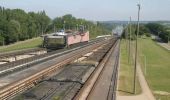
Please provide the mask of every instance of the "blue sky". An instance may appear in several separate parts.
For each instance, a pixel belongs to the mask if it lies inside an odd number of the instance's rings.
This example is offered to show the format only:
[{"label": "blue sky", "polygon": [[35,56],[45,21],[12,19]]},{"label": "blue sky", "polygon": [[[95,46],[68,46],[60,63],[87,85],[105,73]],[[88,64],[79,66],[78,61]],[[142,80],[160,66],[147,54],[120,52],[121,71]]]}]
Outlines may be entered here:
[{"label": "blue sky", "polygon": [[[37,12],[38,11],[45,10],[48,15],[52,18],[66,14],[71,14],[79,18],[84,18],[90,20],[98,20],[102,21],[111,20],[128,20],[131,15],[133,20],[137,20],[137,6],[136,6],[139,0],[0,0],[0,6],[2,6],[8,8],[19,8],[23,9],[28,12],[29,11],[33,11]],[[142,7],[141,12],[141,20],[170,20],[170,0],[141,0]]]}]

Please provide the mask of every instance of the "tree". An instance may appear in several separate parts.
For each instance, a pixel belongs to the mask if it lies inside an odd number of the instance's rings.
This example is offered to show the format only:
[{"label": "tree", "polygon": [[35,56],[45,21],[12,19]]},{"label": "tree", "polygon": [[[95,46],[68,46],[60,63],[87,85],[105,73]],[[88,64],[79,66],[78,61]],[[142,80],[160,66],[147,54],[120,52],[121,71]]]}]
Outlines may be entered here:
[{"label": "tree", "polygon": [[[89,35],[94,38],[97,34],[98,35],[109,33],[105,26],[98,22],[96,26],[93,22],[88,21],[84,19],[78,19],[73,16],[70,14],[65,15],[61,17],[56,17],[56,18],[52,20],[46,15],[45,11],[41,11],[37,13],[33,12],[28,12],[27,14],[24,10],[20,9],[5,9],[4,7],[0,7],[0,45],[2,45],[2,41],[5,44],[9,44],[17,41],[21,41],[27,39],[29,39],[35,37],[43,35],[41,34],[49,33],[53,32],[55,30],[59,30],[63,29],[63,24],[64,24],[66,29],[70,29],[74,30],[80,25],[84,25],[85,30],[89,29],[91,34]],[[95,29],[92,29],[93,28]]]},{"label": "tree", "polygon": [[4,41],[3,32],[1,29],[0,31],[0,45],[4,45],[5,39]]},{"label": "tree", "polygon": [[160,38],[163,40],[161,41],[168,42],[168,39],[169,33],[164,25],[162,25],[158,23],[149,23],[145,26],[150,30],[151,33],[156,35],[160,37]]},{"label": "tree", "polygon": [[45,11],[40,12],[38,13],[38,17],[37,20],[40,26],[39,27],[40,31],[41,29],[41,34],[44,34],[46,31],[50,22],[50,18],[46,15]]}]

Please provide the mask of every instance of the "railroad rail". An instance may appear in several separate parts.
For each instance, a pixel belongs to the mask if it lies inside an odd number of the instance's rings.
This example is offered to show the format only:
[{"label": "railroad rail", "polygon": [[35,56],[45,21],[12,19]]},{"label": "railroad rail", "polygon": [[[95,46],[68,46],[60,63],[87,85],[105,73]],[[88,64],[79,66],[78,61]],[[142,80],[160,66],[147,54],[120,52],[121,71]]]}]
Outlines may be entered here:
[{"label": "railroad rail", "polygon": [[59,99],[68,100],[72,99],[79,90],[90,75],[94,70],[98,64],[105,55],[108,50],[112,47],[113,41],[110,41],[109,43],[101,45],[100,47],[96,49],[76,60],[72,63],[68,65],[67,65],[57,74],[49,78],[50,79],[43,80],[34,88],[28,90],[14,98],[15,99],[19,99],[20,97],[24,97],[21,99],[31,99],[46,100],[50,100],[53,98]]},{"label": "railroad rail", "polygon": [[34,49],[29,49],[19,50],[15,51],[7,52],[0,53],[0,58],[10,57],[13,56],[22,55],[28,53],[39,51],[43,50],[47,50],[44,48],[32,48]]},{"label": "railroad rail", "polygon": [[9,52],[0,53],[0,66],[4,66],[9,65],[9,63],[18,61],[19,60],[33,57],[34,56],[41,55],[45,53],[47,53],[47,49],[43,48],[35,48],[31,49],[28,49],[20,50]]},{"label": "railroad rail", "polygon": [[[113,74],[112,75],[111,82],[108,93],[107,99],[110,100],[116,100],[116,93],[117,85],[118,73],[119,59],[120,55],[119,54],[120,54],[120,50],[118,50],[118,54],[116,55],[116,60],[114,66]],[[120,49],[120,45],[119,43],[119,47]]]},{"label": "railroad rail", "polygon": [[32,57],[24,59],[19,60],[14,62],[9,63],[0,65],[0,77],[2,77],[2,76],[10,74],[17,71],[23,70],[25,68],[31,67],[33,65],[49,60],[67,53],[72,52],[72,50],[77,50],[81,48],[83,48],[90,45],[94,43],[100,42],[106,39],[102,38],[101,38],[99,39],[93,40],[88,44],[81,46],[75,47],[68,49],[62,49],[55,51],[40,55],[39,55]]},{"label": "railroad rail", "polygon": [[103,40],[105,41],[101,40],[103,41],[100,40],[100,43],[98,40],[98,42],[96,41],[87,45],[82,48],[75,49],[64,55],[58,58],[62,61],[58,63],[39,72],[29,77],[18,82],[13,83],[8,85],[4,87],[0,90],[0,99],[3,100],[8,100],[14,97],[16,94],[21,93],[26,90],[34,86],[40,81],[48,77],[57,70],[63,66],[78,58],[94,49],[100,46],[102,46],[100,45],[108,42],[108,40]]},{"label": "railroad rail", "polygon": [[[90,76],[83,86],[78,93],[74,98],[74,100],[93,100],[94,98],[93,96],[93,99],[90,98],[95,89],[95,87],[99,81],[99,80],[101,77],[103,73],[104,69],[106,69],[106,67],[105,67],[108,63],[108,61],[113,53],[114,53],[114,51],[117,45],[119,45],[119,40],[117,40],[117,42],[115,44],[106,55],[103,59],[98,66]],[[117,50],[118,52],[116,53],[114,66],[112,74],[110,83],[109,84],[109,88],[106,89],[107,91],[102,90],[102,92],[105,96],[105,99],[108,100],[115,100],[115,95],[117,80],[117,74],[119,58],[119,50]],[[99,100],[101,100],[99,99],[103,100],[103,98],[100,98],[100,94],[99,92],[99,97],[94,99]]]},{"label": "railroad rail", "polygon": [[38,85],[33,88],[28,90],[14,98],[14,100],[23,99],[27,99],[50,100],[53,98],[65,100],[69,100],[72,99],[79,90],[90,75],[94,70],[98,64],[105,55],[107,51],[111,48],[114,41],[110,41],[109,43],[101,45],[101,46],[87,54],[83,55],[81,58],[77,59],[73,62],[68,65],[65,66],[60,72],[53,76],[48,79],[42,80]]}]

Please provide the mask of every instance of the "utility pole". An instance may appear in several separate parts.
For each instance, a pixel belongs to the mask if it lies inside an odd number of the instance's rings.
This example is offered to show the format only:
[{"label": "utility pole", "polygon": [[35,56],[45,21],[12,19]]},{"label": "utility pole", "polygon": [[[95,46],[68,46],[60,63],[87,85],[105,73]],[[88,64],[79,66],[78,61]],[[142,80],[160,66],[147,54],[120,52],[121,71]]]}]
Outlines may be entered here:
[{"label": "utility pole", "polygon": [[169,38],[170,34],[168,32],[167,37],[167,44],[169,44]]},{"label": "utility pole", "polygon": [[1,34],[0,32],[0,34],[2,37],[2,46],[4,46],[5,42],[4,43],[5,40],[3,36],[3,30]]},{"label": "utility pole", "polygon": [[136,42],[135,55],[135,61],[134,74],[134,86],[133,91],[135,95],[136,93],[136,85],[137,81],[136,83],[137,77],[137,67],[138,53],[138,38],[139,30],[140,26],[139,28],[140,22],[139,24],[140,16],[140,11],[141,7],[140,3],[136,6],[138,6],[138,16],[137,29],[136,38]]},{"label": "utility pole", "polygon": [[4,47],[5,43],[4,41],[5,41],[4,37],[3,39],[3,43],[2,43]]},{"label": "utility pole", "polygon": [[43,26],[41,26],[41,33],[42,31],[41,35],[45,34],[43,32]]},{"label": "utility pole", "polygon": [[130,62],[131,50],[131,18],[130,16],[129,29],[129,48],[128,59],[129,64]]},{"label": "utility pole", "polygon": [[168,36],[168,45],[169,43],[169,34]]},{"label": "utility pole", "polygon": [[125,32],[126,44],[126,48],[128,54],[128,28],[129,22],[128,22],[126,27]]},{"label": "utility pole", "polygon": [[[3,47],[5,44],[5,38],[3,36]],[[3,30],[2,33],[3,35]]]},{"label": "utility pole", "polygon": [[78,23],[76,26],[76,30],[78,31]]},{"label": "utility pole", "polygon": [[147,68],[146,61],[147,59],[145,55],[144,56],[145,69],[145,77],[147,74]]},{"label": "utility pole", "polygon": [[54,25],[54,34],[56,32],[55,23]]},{"label": "utility pole", "polygon": [[64,33],[65,31],[65,22],[64,20],[63,27]]}]

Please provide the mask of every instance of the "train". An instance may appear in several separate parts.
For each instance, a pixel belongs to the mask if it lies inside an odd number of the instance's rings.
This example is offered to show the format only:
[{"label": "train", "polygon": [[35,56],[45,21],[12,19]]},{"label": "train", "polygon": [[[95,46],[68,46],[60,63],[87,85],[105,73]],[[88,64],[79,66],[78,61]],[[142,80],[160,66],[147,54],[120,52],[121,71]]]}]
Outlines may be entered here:
[{"label": "train", "polygon": [[77,31],[68,30],[66,31],[61,31],[53,33],[43,36],[44,37],[43,46],[44,47],[48,49],[55,49],[64,48],[68,48],[74,45],[80,44],[84,44],[89,42],[89,31],[83,31],[85,30],[81,31],[83,30]]}]

